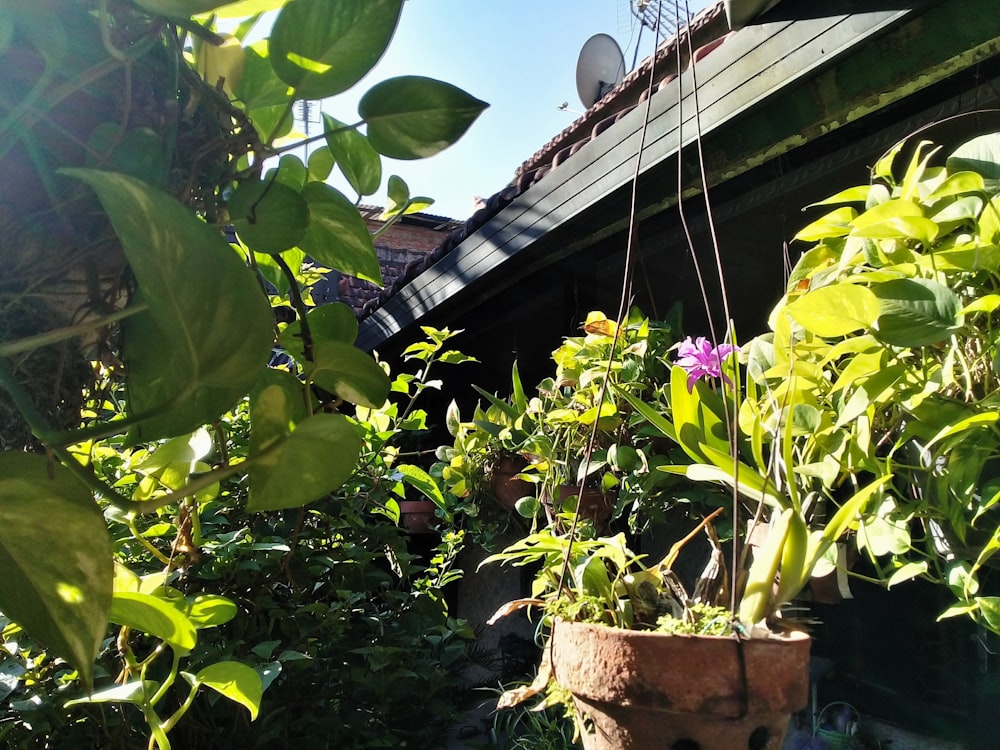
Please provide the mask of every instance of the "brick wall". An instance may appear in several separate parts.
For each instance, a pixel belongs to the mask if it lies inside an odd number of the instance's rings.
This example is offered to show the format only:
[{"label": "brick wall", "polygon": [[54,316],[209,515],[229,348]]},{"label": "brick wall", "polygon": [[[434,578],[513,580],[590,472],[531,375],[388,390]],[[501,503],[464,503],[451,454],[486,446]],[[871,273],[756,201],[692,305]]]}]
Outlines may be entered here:
[{"label": "brick wall", "polygon": [[[460,223],[446,218],[423,214],[414,214],[403,218],[376,239],[375,248],[381,269],[383,286],[388,287],[405,273],[408,266],[418,263],[441,243]],[[344,275],[339,277],[336,299],[349,305],[358,313],[365,303],[378,297],[381,289],[372,283]],[[371,232],[376,231],[383,224],[376,219],[381,209],[362,207],[361,211]]]}]

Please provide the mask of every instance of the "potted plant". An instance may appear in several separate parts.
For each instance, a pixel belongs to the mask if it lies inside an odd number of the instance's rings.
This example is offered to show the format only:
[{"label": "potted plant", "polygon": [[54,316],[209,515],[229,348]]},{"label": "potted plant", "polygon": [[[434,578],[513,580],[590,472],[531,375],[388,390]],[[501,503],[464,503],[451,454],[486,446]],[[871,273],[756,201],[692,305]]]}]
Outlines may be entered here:
[{"label": "potted plant", "polygon": [[[783,610],[817,573],[829,571],[835,544],[850,536],[871,559],[888,587],[919,575],[946,583],[958,599],[941,617],[968,614],[983,626],[998,631],[998,600],[980,582],[998,549],[997,478],[990,465],[997,456],[996,310],[998,274],[1000,135],[988,135],[961,146],[939,165],[929,144],[917,144],[900,175],[892,168],[902,143],[877,162],[870,185],[839,192],[822,204],[839,206],[795,236],[813,245],[792,270],[787,293],[771,315],[771,330],[741,347],[689,339],[682,343],[666,384],[639,397],[618,386],[614,391],[636,414],[681,448],[685,460],[663,468],[688,479],[727,488],[733,496],[731,519],[742,540],[727,567],[716,545],[706,572],[729,568],[732,590],[726,614],[703,607],[720,603],[700,579],[691,596],[670,574],[678,548],[648,569],[627,550],[622,539],[580,537],[549,528],[533,533],[491,559],[516,564],[541,563],[531,598],[505,608],[541,607],[549,630],[545,661],[533,686],[508,694],[508,703],[548,690],[570,690],[586,748],[667,746],[686,740],[702,747],[780,747],[783,731],[777,713],[802,707],[806,702],[808,638]],[[735,652],[736,688],[690,703],[638,670],[668,641],[684,652],[700,653],[702,635],[675,635],[702,625],[720,626]],[[757,662],[748,654],[758,643],[776,651],[761,662],[779,664],[789,680],[773,702],[753,675]],[[632,725],[629,714],[636,708],[669,721],[655,730]],[[716,682],[725,668],[720,658],[700,662],[694,671]],[[689,690],[697,674],[686,672],[681,683]],[[578,677],[576,667],[585,667],[597,678]],[[800,651],[786,662],[779,652]]]},{"label": "potted plant", "polygon": [[629,422],[631,408],[610,385],[635,395],[651,390],[664,368],[662,357],[676,337],[677,325],[674,321],[652,322],[635,309],[620,327],[599,311],[590,312],[583,326],[584,335],[565,338],[561,346],[553,352],[554,376],[544,379],[529,397],[521,383],[515,362],[510,397],[504,398],[475,387],[488,404],[486,409],[477,408],[472,422],[461,422],[455,406],[450,424],[455,444],[441,449],[440,459],[450,462],[443,474],[462,492],[485,489],[498,496],[505,489],[496,479],[511,477],[516,486],[510,499],[523,499],[519,511],[531,518],[544,509],[548,523],[577,510],[602,528],[625,507],[653,490],[652,484],[669,484],[669,477],[651,469],[664,460],[652,446],[655,430],[644,436]]}]

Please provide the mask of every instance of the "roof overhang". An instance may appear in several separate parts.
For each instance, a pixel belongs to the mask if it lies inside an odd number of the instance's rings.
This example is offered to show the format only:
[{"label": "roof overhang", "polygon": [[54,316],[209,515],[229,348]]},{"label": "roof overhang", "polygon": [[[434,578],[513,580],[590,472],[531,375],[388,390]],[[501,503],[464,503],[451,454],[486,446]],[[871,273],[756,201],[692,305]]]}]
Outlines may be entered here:
[{"label": "roof overhang", "polygon": [[[373,350],[435,313],[478,305],[510,288],[528,273],[566,257],[626,227],[631,182],[638,173],[637,206],[640,218],[656,214],[677,204],[678,153],[684,153],[684,165],[696,164],[699,133],[710,186],[721,184],[888,106],[1000,52],[1000,18],[992,0],[948,0],[921,2],[894,0],[786,0],[752,24],[731,35],[724,44],[647,100],[522,194],[449,253],[360,322],[359,346]],[[682,195],[699,193],[693,172]]]}]

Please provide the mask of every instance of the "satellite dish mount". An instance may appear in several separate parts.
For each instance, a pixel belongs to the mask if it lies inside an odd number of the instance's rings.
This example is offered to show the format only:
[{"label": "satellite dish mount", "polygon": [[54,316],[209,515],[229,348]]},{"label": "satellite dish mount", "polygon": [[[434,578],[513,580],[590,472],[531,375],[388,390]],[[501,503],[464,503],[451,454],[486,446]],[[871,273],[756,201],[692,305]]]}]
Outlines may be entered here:
[{"label": "satellite dish mount", "polygon": [[585,107],[589,108],[620,83],[625,76],[625,63],[623,53],[616,41],[608,34],[601,33],[593,36],[585,43],[579,55],[576,74],[577,91],[581,101]]}]

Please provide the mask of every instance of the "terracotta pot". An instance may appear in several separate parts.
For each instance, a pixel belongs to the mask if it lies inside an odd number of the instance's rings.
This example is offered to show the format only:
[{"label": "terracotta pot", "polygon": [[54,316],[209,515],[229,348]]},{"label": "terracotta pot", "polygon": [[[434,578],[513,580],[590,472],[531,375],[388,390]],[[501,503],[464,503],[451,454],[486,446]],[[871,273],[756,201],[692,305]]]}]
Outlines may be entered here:
[{"label": "terracotta pot", "polygon": [[573,693],[574,703],[592,729],[582,735],[585,750],[648,750],[652,748],[696,750],[780,750],[791,714],[805,707],[808,701],[810,637],[803,633],[764,639],[743,639],[706,636],[669,635],[558,621],[552,632],[552,659],[554,678]]},{"label": "terracotta pot", "polygon": [[572,496],[578,495],[577,510],[578,514],[585,518],[592,520],[597,529],[603,529],[610,519],[614,509],[615,501],[614,495],[606,493],[596,488],[582,488],[578,486],[564,486],[559,488],[558,493],[560,504]]},{"label": "terracotta pot", "polygon": [[436,532],[432,527],[436,522],[435,510],[437,506],[430,500],[407,501],[398,501],[400,512],[400,523],[406,532],[413,534],[432,534]]},{"label": "terracotta pot", "polygon": [[534,485],[517,477],[527,464],[527,460],[517,457],[508,457],[500,460],[493,472],[491,490],[493,495],[501,506],[511,511],[515,510],[516,502],[523,497],[535,494]]}]

